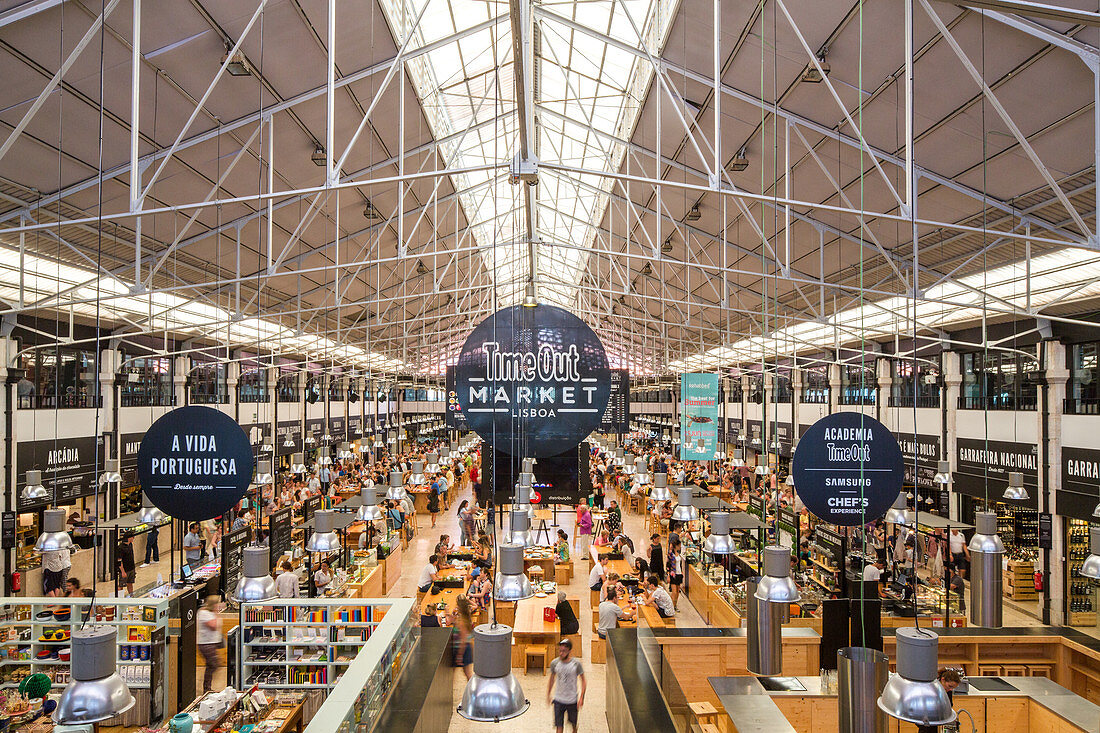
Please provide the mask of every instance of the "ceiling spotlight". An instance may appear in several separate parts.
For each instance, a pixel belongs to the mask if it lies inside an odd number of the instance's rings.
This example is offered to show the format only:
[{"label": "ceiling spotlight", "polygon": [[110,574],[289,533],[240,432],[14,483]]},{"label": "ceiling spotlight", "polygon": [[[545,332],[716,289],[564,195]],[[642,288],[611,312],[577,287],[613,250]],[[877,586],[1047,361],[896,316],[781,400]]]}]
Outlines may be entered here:
[{"label": "ceiling spotlight", "polygon": [[830,72],[830,66],[825,59],[827,49],[823,49],[817,56],[818,64],[821,68],[821,72],[812,64],[808,65],[801,76],[801,81],[809,83],[821,83],[826,75],[827,77]]},{"label": "ceiling spotlight", "polygon": [[523,307],[531,308],[536,307],[538,303],[536,295],[535,286],[533,282],[528,282],[526,289],[524,298],[522,303]]},{"label": "ceiling spotlight", "polygon": [[368,199],[365,204],[363,215],[366,220],[377,220],[382,218],[381,214],[375,205]]},{"label": "ceiling spotlight", "polygon": [[738,172],[746,170],[749,164],[747,156],[747,146],[742,146],[736,155],[731,161],[729,166],[731,171]]},{"label": "ceiling spotlight", "polygon": [[698,221],[701,217],[701,213],[698,205],[693,205],[686,214],[685,219],[687,221]]},{"label": "ceiling spotlight", "polygon": [[661,246],[661,251],[666,254],[671,253],[673,249],[672,239],[670,235],[663,243]]},{"label": "ceiling spotlight", "polygon": [[417,260],[416,269],[416,274],[421,275],[425,275],[429,273],[428,269],[422,260]]},{"label": "ceiling spotlight", "polygon": [[327,156],[323,147],[317,146],[311,156],[311,159],[316,166],[323,167],[327,165]]},{"label": "ceiling spotlight", "polygon": [[225,54],[222,59],[222,63],[226,65],[226,71],[232,76],[251,76],[251,70],[243,54],[240,50],[230,56],[230,48],[227,44]]}]

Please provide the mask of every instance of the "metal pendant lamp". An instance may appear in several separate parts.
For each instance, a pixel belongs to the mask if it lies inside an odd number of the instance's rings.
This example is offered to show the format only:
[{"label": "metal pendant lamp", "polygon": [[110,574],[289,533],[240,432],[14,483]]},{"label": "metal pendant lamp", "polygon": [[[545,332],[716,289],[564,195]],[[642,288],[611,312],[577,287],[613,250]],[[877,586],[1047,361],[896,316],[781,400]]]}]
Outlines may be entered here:
[{"label": "metal pendant lamp", "polygon": [[997,515],[991,512],[979,512],[975,514],[976,531],[968,546],[971,560],[970,611],[971,625],[989,628],[999,628],[1003,626],[1002,613],[1003,609],[1002,594],[1003,589],[1002,562],[1004,547],[1001,539],[997,533]]},{"label": "metal pendant lamp", "polygon": [[254,478],[254,483],[258,486],[266,486],[274,483],[274,478],[272,474],[272,462],[269,460],[260,460],[256,462],[256,472]]},{"label": "metal pendant lamp", "polygon": [[467,683],[457,712],[466,719],[484,722],[497,722],[517,717],[527,711],[530,705],[511,669],[512,627],[496,623],[479,625],[473,629],[474,646],[473,657],[474,674]]},{"label": "metal pendant lamp", "polygon": [[394,445],[397,440],[395,431],[390,430],[392,431],[388,431],[387,436],[386,443],[389,445]]},{"label": "metal pendant lamp", "polygon": [[692,488],[688,486],[683,486],[678,488],[678,505],[674,508],[671,519],[676,521],[687,522],[695,521],[699,519],[699,514],[698,509],[692,504]]},{"label": "metal pendant lamp", "polygon": [[425,467],[425,472],[432,474],[439,472],[440,468],[439,463],[439,454],[435,452],[431,452],[427,454],[427,464]]},{"label": "metal pendant lamp", "polygon": [[356,514],[356,520],[370,522],[383,519],[385,515],[378,505],[377,494],[376,488],[372,485],[361,487],[360,496],[361,503]]},{"label": "metal pendant lamp", "polygon": [[754,471],[755,476],[765,477],[770,475],[770,467],[766,464],[758,464]]},{"label": "metal pendant lamp", "polygon": [[755,589],[750,588],[748,597],[749,671],[758,675],[779,675],[782,670],[782,626],[790,620],[790,604],[800,601],[800,592],[790,576],[790,548],[774,545],[763,548],[763,576],[755,580]]},{"label": "metal pendant lamp", "polygon": [[946,486],[950,484],[951,478],[950,463],[947,461],[937,461],[937,471],[933,479],[934,484],[942,486]]},{"label": "metal pendant lamp", "polygon": [[504,537],[505,543],[526,547],[533,546],[534,542],[530,528],[530,506],[517,504],[509,513],[509,528]]},{"label": "metal pendant lamp", "polygon": [[654,501],[670,501],[675,498],[669,489],[667,483],[667,473],[656,473],[652,476],[654,482],[649,494],[650,499]]},{"label": "metal pendant lamp", "polygon": [[639,486],[644,486],[650,484],[650,476],[649,472],[648,459],[643,456],[637,457],[634,461],[634,482]]},{"label": "metal pendant lamp", "polygon": [[384,447],[385,443],[383,442],[381,434],[375,434],[372,441],[372,447],[376,449],[380,449]]},{"label": "metal pendant lamp", "polygon": [[117,673],[115,660],[116,656],[117,633],[115,627],[99,625],[75,629],[71,637],[71,672],[72,680],[65,688],[52,715],[53,722],[63,725],[77,725],[90,724],[103,721],[130,710],[137,703],[125,682]]},{"label": "metal pendant lamp", "polygon": [[498,569],[492,594],[497,601],[515,601],[527,599],[533,596],[534,592],[529,579],[523,571],[523,562],[524,546],[516,544],[503,544],[498,547]]},{"label": "metal pendant lamp", "polygon": [[261,439],[260,451],[269,453],[274,452],[274,447],[268,430],[264,430]]},{"label": "metal pendant lamp", "polygon": [[745,465],[743,455],[744,452],[742,448],[739,447],[734,449],[733,454],[732,462],[734,467],[739,468]]},{"label": "metal pendant lamp", "polygon": [[625,462],[625,453],[624,449],[620,447],[615,450],[614,465],[622,467]]},{"label": "metal pendant lamp", "polygon": [[322,466],[332,466],[331,449],[327,446],[319,449],[319,455],[320,455],[318,463]]},{"label": "metal pendant lamp", "polygon": [[267,601],[277,598],[278,594],[274,580],[269,572],[270,552],[269,548],[261,546],[250,546],[243,549],[242,570],[242,576],[233,592],[232,599],[238,602],[260,602]]},{"label": "metal pendant lamp", "polygon": [[877,706],[877,702],[889,678],[889,658],[879,650],[863,647],[844,647],[837,651],[837,685],[839,733],[887,733],[889,729],[889,716]]},{"label": "metal pendant lamp", "polygon": [[64,509],[48,509],[43,512],[42,532],[37,539],[34,550],[39,553],[71,549],[75,546],[71,537],[65,529],[66,513]]},{"label": "metal pendant lamp", "polygon": [[1019,472],[1010,472],[1008,475],[1008,485],[1004,491],[1003,498],[1007,500],[1018,501],[1025,501],[1029,499],[1029,494],[1024,486],[1023,478],[1023,474]]},{"label": "metal pendant lamp", "polygon": [[790,568],[791,548],[784,546],[772,545],[764,548],[763,555],[763,564],[764,574],[759,580],[755,594],[756,598],[761,601],[778,604],[787,605],[800,601],[801,597],[799,589],[790,575]]},{"label": "metal pendant lamp", "polygon": [[302,475],[306,472],[306,468],[304,464],[304,453],[293,453],[291,460],[291,473],[298,475]]},{"label": "metal pendant lamp", "polygon": [[143,491],[141,499],[142,500],[141,509],[138,516],[138,522],[155,525],[164,521],[168,518],[159,508],[155,506]]},{"label": "metal pendant lamp", "polygon": [[395,470],[390,472],[389,485],[386,495],[386,499],[397,501],[402,501],[407,498],[407,494],[405,490],[403,475],[401,471]]},{"label": "metal pendant lamp", "polygon": [[306,436],[304,441],[305,445],[309,445],[311,446],[316,444],[317,442],[316,438],[311,433]]},{"label": "metal pendant lamp", "polygon": [[338,535],[334,529],[334,513],[330,510],[318,510],[314,516],[314,531],[310,536],[305,545],[305,549],[310,552],[328,553],[340,550],[341,544]]},{"label": "metal pendant lamp", "polygon": [[39,470],[30,470],[26,472],[26,482],[21,492],[21,498],[28,501],[43,501],[49,499],[49,491],[41,484],[42,472]]},{"label": "metal pendant lamp", "polygon": [[407,485],[418,485],[426,483],[424,474],[425,466],[424,461],[411,461],[411,470]]},{"label": "metal pendant lamp", "polygon": [[634,453],[627,452],[624,456],[624,461],[622,467],[623,475],[632,476],[636,473],[635,458]]},{"label": "metal pendant lamp", "polygon": [[729,531],[730,517],[729,513],[724,511],[714,511],[709,514],[710,532],[703,544],[702,551],[710,555],[718,556],[735,554],[736,549]]},{"label": "metal pendant lamp", "polygon": [[352,459],[354,455],[351,450],[351,444],[348,442],[342,442],[338,444],[337,459],[340,460],[345,460]]},{"label": "metal pendant lamp", "polygon": [[1093,580],[1100,580],[1100,527],[1094,526],[1089,527],[1089,547],[1090,553],[1084,561],[1082,565],[1078,570],[1078,575]]},{"label": "metal pendant lamp", "polygon": [[957,718],[945,689],[937,680],[938,650],[938,636],[931,631],[903,626],[896,631],[897,656],[896,663],[897,674],[891,675],[877,703],[879,708],[898,720],[926,726],[937,726],[949,724]]},{"label": "metal pendant lamp", "polygon": [[534,509],[530,505],[538,501],[537,493],[534,488],[534,474],[529,472],[520,473],[517,489],[517,503],[528,506],[531,517],[534,520]]},{"label": "metal pendant lamp", "polygon": [[295,442],[293,438],[289,432],[286,435],[286,436],[282,445],[285,447],[291,448],[295,447]]},{"label": "metal pendant lamp", "polygon": [[908,501],[906,491],[901,491],[892,506],[888,510],[885,516],[885,522],[906,526],[910,526],[912,518],[908,511]]},{"label": "metal pendant lamp", "polygon": [[122,477],[119,471],[119,467],[120,463],[118,459],[106,459],[104,463],[104,471],[99,478],[99,484],[104,485],[115,483],[121,483]]}]

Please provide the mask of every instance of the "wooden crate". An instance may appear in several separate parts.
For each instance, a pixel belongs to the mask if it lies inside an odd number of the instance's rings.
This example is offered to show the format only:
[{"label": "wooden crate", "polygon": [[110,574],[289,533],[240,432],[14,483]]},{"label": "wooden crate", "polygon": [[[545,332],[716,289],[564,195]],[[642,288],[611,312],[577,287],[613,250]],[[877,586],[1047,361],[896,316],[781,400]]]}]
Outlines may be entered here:
[{"label": "wooden crate", "polygon": [[1097,625],[1097,616],[1096,612],[1070,612],[1068,615],[1068,622],[1070,626],[1087,626],[1089,627]]},{"label": "wooden crate", "polygon": [[[1038,599],[1038,594],[1035,589],[1033,574],[1029,571],[1016,570],[1018,571],[1007,571],[1002,574],[1003,584],[1003,595],[1013,600],[1026,601],[1033,601]],[[1024,563],[1028,568],[1032,567],[1032,563]]]}]

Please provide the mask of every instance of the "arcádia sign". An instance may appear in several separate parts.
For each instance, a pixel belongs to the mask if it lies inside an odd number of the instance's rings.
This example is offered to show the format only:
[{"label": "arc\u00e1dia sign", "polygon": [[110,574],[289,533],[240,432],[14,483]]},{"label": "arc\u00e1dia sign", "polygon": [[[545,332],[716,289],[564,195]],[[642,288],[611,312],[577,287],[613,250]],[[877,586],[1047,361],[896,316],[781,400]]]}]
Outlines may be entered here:
[{"label": "arc\u00e1dia sign", "polygon": [[201,521],[222,515],[245,496],[253,474],[254,462],[248,435],[235,421],[223,412],[204,406],[188,406],[166,413],[151,426],[143,438],[138,454],[138,475],[142,488],[153,504],[172,517],[188,521]]},{"label": "arc\u00e1dia sign", "polygon": [[592,329],[571,313],[554,306],[540,305],[533,307],[514,306],[497,311],[476,327],[463,345],[454,371],[456,399],[469,427],[502,452],[538,457],[562,454],[574,447],[599,426],[611,392],[609,365],[602,344]]},{"label": "arc\u00e1dia sign", "polygon": [[884,425],[870,417],[857,412],[842,412],[824,417],[803,433],[793,457],[793,472],[797,494],[812,513],[828,523],[845,526],[858,526],[882,517],[901,491],[903,478],[902,455],[896,439]]}]

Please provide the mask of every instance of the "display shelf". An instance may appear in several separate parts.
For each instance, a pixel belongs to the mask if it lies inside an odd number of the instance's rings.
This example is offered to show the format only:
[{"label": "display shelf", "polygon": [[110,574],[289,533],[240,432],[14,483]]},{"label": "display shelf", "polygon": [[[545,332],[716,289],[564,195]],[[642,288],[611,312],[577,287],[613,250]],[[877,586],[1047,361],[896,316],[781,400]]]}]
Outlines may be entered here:
[{"label": "display shelf", "polygon": [[1094,585],[1087,579],[1080,576],[1079,571],[1084,561],[1089,554],[1089,525],[1088,521],[1066,518],[1066,568],[1065,577],[1067,620],[1070,626],[1095,626],[1097,622]]}]

